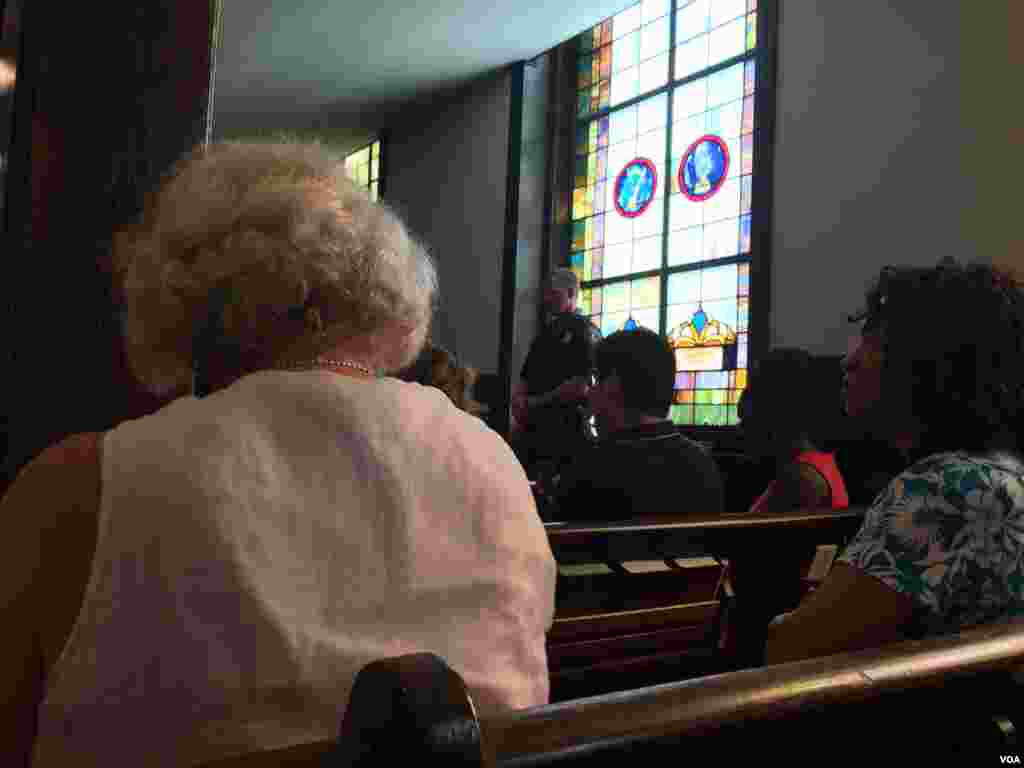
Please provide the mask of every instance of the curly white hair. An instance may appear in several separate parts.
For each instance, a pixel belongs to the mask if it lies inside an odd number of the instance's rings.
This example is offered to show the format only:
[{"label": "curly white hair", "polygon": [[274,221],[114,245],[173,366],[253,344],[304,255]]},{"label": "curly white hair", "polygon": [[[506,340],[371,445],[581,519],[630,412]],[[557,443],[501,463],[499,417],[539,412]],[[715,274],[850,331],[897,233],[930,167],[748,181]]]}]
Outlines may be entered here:
[{"label": "curly white hair", "polygon": [[221,318],[221,340],[249,357],[270,360],[301,343],[314,354],[328,352],[347,340],[359,339],[371,350],[369,363],[378,369],[397,370],[415,358],[427,333],[437,291],[437,271],[429,254],[388,207],[376,202],[345,177],[343,160],[317,143],[281,142],[228,142],[195,149],[182,159],[148,202],[140,222],[115,237],[115,263],[124,288],[126,354],[134,374],[151,391],[164,395],[187,392],[193,363],[193,339],[210,312],[211,296],[228,296]]}]

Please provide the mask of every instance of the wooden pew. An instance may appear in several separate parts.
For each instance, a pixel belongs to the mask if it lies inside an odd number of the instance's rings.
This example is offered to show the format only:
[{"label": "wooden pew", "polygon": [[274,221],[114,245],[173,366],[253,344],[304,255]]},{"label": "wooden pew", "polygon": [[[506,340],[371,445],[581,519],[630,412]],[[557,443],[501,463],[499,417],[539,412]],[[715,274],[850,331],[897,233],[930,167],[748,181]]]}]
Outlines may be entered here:
[{"label": "wooden pew", "polygon": [[820,543],[842,543],[859,528],[863,509],[841,511],[798,511],[784,515],[655,517],[618,523],[545,525],[559,569],[555,621],[547,639],[553,701],[678,680],[755,663],[772,610],[779,612],[793,608],[785,597],[796,593],[783,582],[781,599],[774,605],[770,590],[776,582],[768,581],[768,591],[751,589],[750,598],[758,602],[758,609],[744,613],[740,594],[731,609],[736,630],[746,636],[734,659],[725,659],[718,646],[723,597],[722,566],[715,560],[748,558],[751,551],[770,551],[791,562],[792,585],[803,590],[801,578]]},{"label": "wooden pew", "polygon": [[[871,764],[891,764],[895,755],[907,755],[919,762],[939,756],[979,764],[994,763],[998,755],[1016,754],[1022,715],[1019,690],[1009,676],[1024,663],[1024,625],[989,626],[954,636],[895,644],[884,648],[738,672],[478,718],[461,679],[436,656],[421,654],[376,662],[365,667],[357,679],[337,744],[324,766],[369,766],[404,757],[451,765],[500,767],[602,762],[610,758],[681,760],[694,751],[728,758],[752,752],[779,757],[785,764],[819,764],[838,755],[871,758]],[[435,686],[427,692],[416,687],[424,680]]]},{"label": "wooden pew", "polygon": [[1024,663],[1024,628],[1020,623],[980,628],[952,636],[900,643],[876,649],[744,671],[480,717],[461,678],[436,655],[417,654],[372,662],[358,674],[338,739],[214,761],[203,768],[364,768],[412,758],[416,764],[496,768],[590,763],[627,758],[680,762],[695,754],[737,759],[755,753],[763,760],[769,754],[789,765],[820,764],[838,757],[866,759],[870,765],[890,765],[908,758],[915,764],[997,764],[998,756],[1019,755],[1024,714],[1020,688],[1011,677]]}]

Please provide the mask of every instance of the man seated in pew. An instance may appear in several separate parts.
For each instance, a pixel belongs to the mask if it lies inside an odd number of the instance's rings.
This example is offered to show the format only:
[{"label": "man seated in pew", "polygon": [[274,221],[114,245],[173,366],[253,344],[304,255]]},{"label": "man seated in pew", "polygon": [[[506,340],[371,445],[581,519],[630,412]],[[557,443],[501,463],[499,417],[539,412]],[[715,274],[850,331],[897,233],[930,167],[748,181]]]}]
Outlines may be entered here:
[{"label": "man seated in pew", "polygon": [[844,359],[846,409],[851,417],[868,420],[903,452],[907,466],[869,508],[863,525],[822,584],[792,614],[770,627],[766,658],[771,663],[873,647],[902,639],[956,632],[976,625],[1004,621],[1024,615],[1024,468],[1020,440],[1024,402],[1024,293],[1014,277],[987,264],[944,264],[932,269],[886,268],[869,290],[858,346]]},{"label": "man seated in pew", "polygon": [[723,512],[723,487],[717,464],[701,446],[682,435],[668,418],[675,376],[675,360],[668,342],[656,332],[643,328],[615,332],[599,343],[595,353],[597,382],[588,395],[588,405],[596,421],[599,438],[597,444],[582,452],[560,477],[557,485],[558,519],[568,521],[597,521],[665,514],[679,515],[689,513],[715,514]]},{"label": "man seated in pew", "polygon": [[114,254],[127,291],[126,352],[133,371],[150,390],[178,398],[155,413],[99,433],[76,435],[50,448],[23,470],[0,503],[7,545],[0,563],[0,599],[6,626],[0,646],[0,765],[189,767],[229,756],[329,739],[336,733],[357,671],[377,658],[427,651],[439,654],[466,679],[480,708],[491,712],[547,703],[549,688],[545,641],[554,613],[555,563],[525,475],[505,441],[438,391],[386,377],[414,360],[427,333],[437,287],[435,265],[397,217],[346,178],[344,162],[320,146],[295,143],[231,143],[202,148],[187,156],[148,204],[140,223],[117,237]]},{"label": "man seated in pew", "polygon": [[751,507],[750,513],[779,513],[799,509],[829,508],[839,510],[850,506],[845,484],[833,455],[822,451],[812,441],[812,431],[822,416],[822,409],[813,407],[821,393],[816,391],[812,376],[810,355],[805,350],[781,348],[772,351],[752,370],[748,383],[741,396],[738,407],[742,430],[753,454],[772,458],[776,465],[776,477]]}]

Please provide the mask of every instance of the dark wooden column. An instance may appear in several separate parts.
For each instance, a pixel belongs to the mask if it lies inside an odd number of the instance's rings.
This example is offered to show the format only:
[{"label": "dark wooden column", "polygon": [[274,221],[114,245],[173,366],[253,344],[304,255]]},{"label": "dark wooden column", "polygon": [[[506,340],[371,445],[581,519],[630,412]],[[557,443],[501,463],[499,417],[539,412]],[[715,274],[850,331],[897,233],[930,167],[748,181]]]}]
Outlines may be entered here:
[{"label": "dark wooden column", "polygon": [[75,432],[102,430],[155,409],[159,403],[145,395],[127,372],[119,340],[118,297],[113,278],[110,246],[113,230],[138,216],[145,194],[183,152],[207,138],[215,44],[222,0],[140,0],[136,2],[68,3],[61,0],[34,0],[25,4],[2,253],[4,306],[8,311],[4,324],[4,408],[9,422],[10,449],[4,479],[50,443]]}]

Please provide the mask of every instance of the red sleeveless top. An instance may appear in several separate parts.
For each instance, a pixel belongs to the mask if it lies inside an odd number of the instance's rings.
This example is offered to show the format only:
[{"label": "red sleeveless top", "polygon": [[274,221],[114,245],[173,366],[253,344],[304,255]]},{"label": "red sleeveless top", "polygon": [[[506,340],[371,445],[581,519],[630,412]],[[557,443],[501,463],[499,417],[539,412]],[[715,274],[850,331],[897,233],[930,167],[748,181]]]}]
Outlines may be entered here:
[{"label": "red sleeveless top", "polygon": [[[815,451],[806,451],[796,456],[794,461],[798,463],[804,463],[812,466],[823,476],[829,487],[831,495],[831,509],[836,510],[846,509],[849,505],[849,501],[844,481],[834,458],[833,454]],[[776,491],[778,480],[773,480],[763,494],[757,499],[749,510],[752,514],[762,512],[769,499]]]}]

